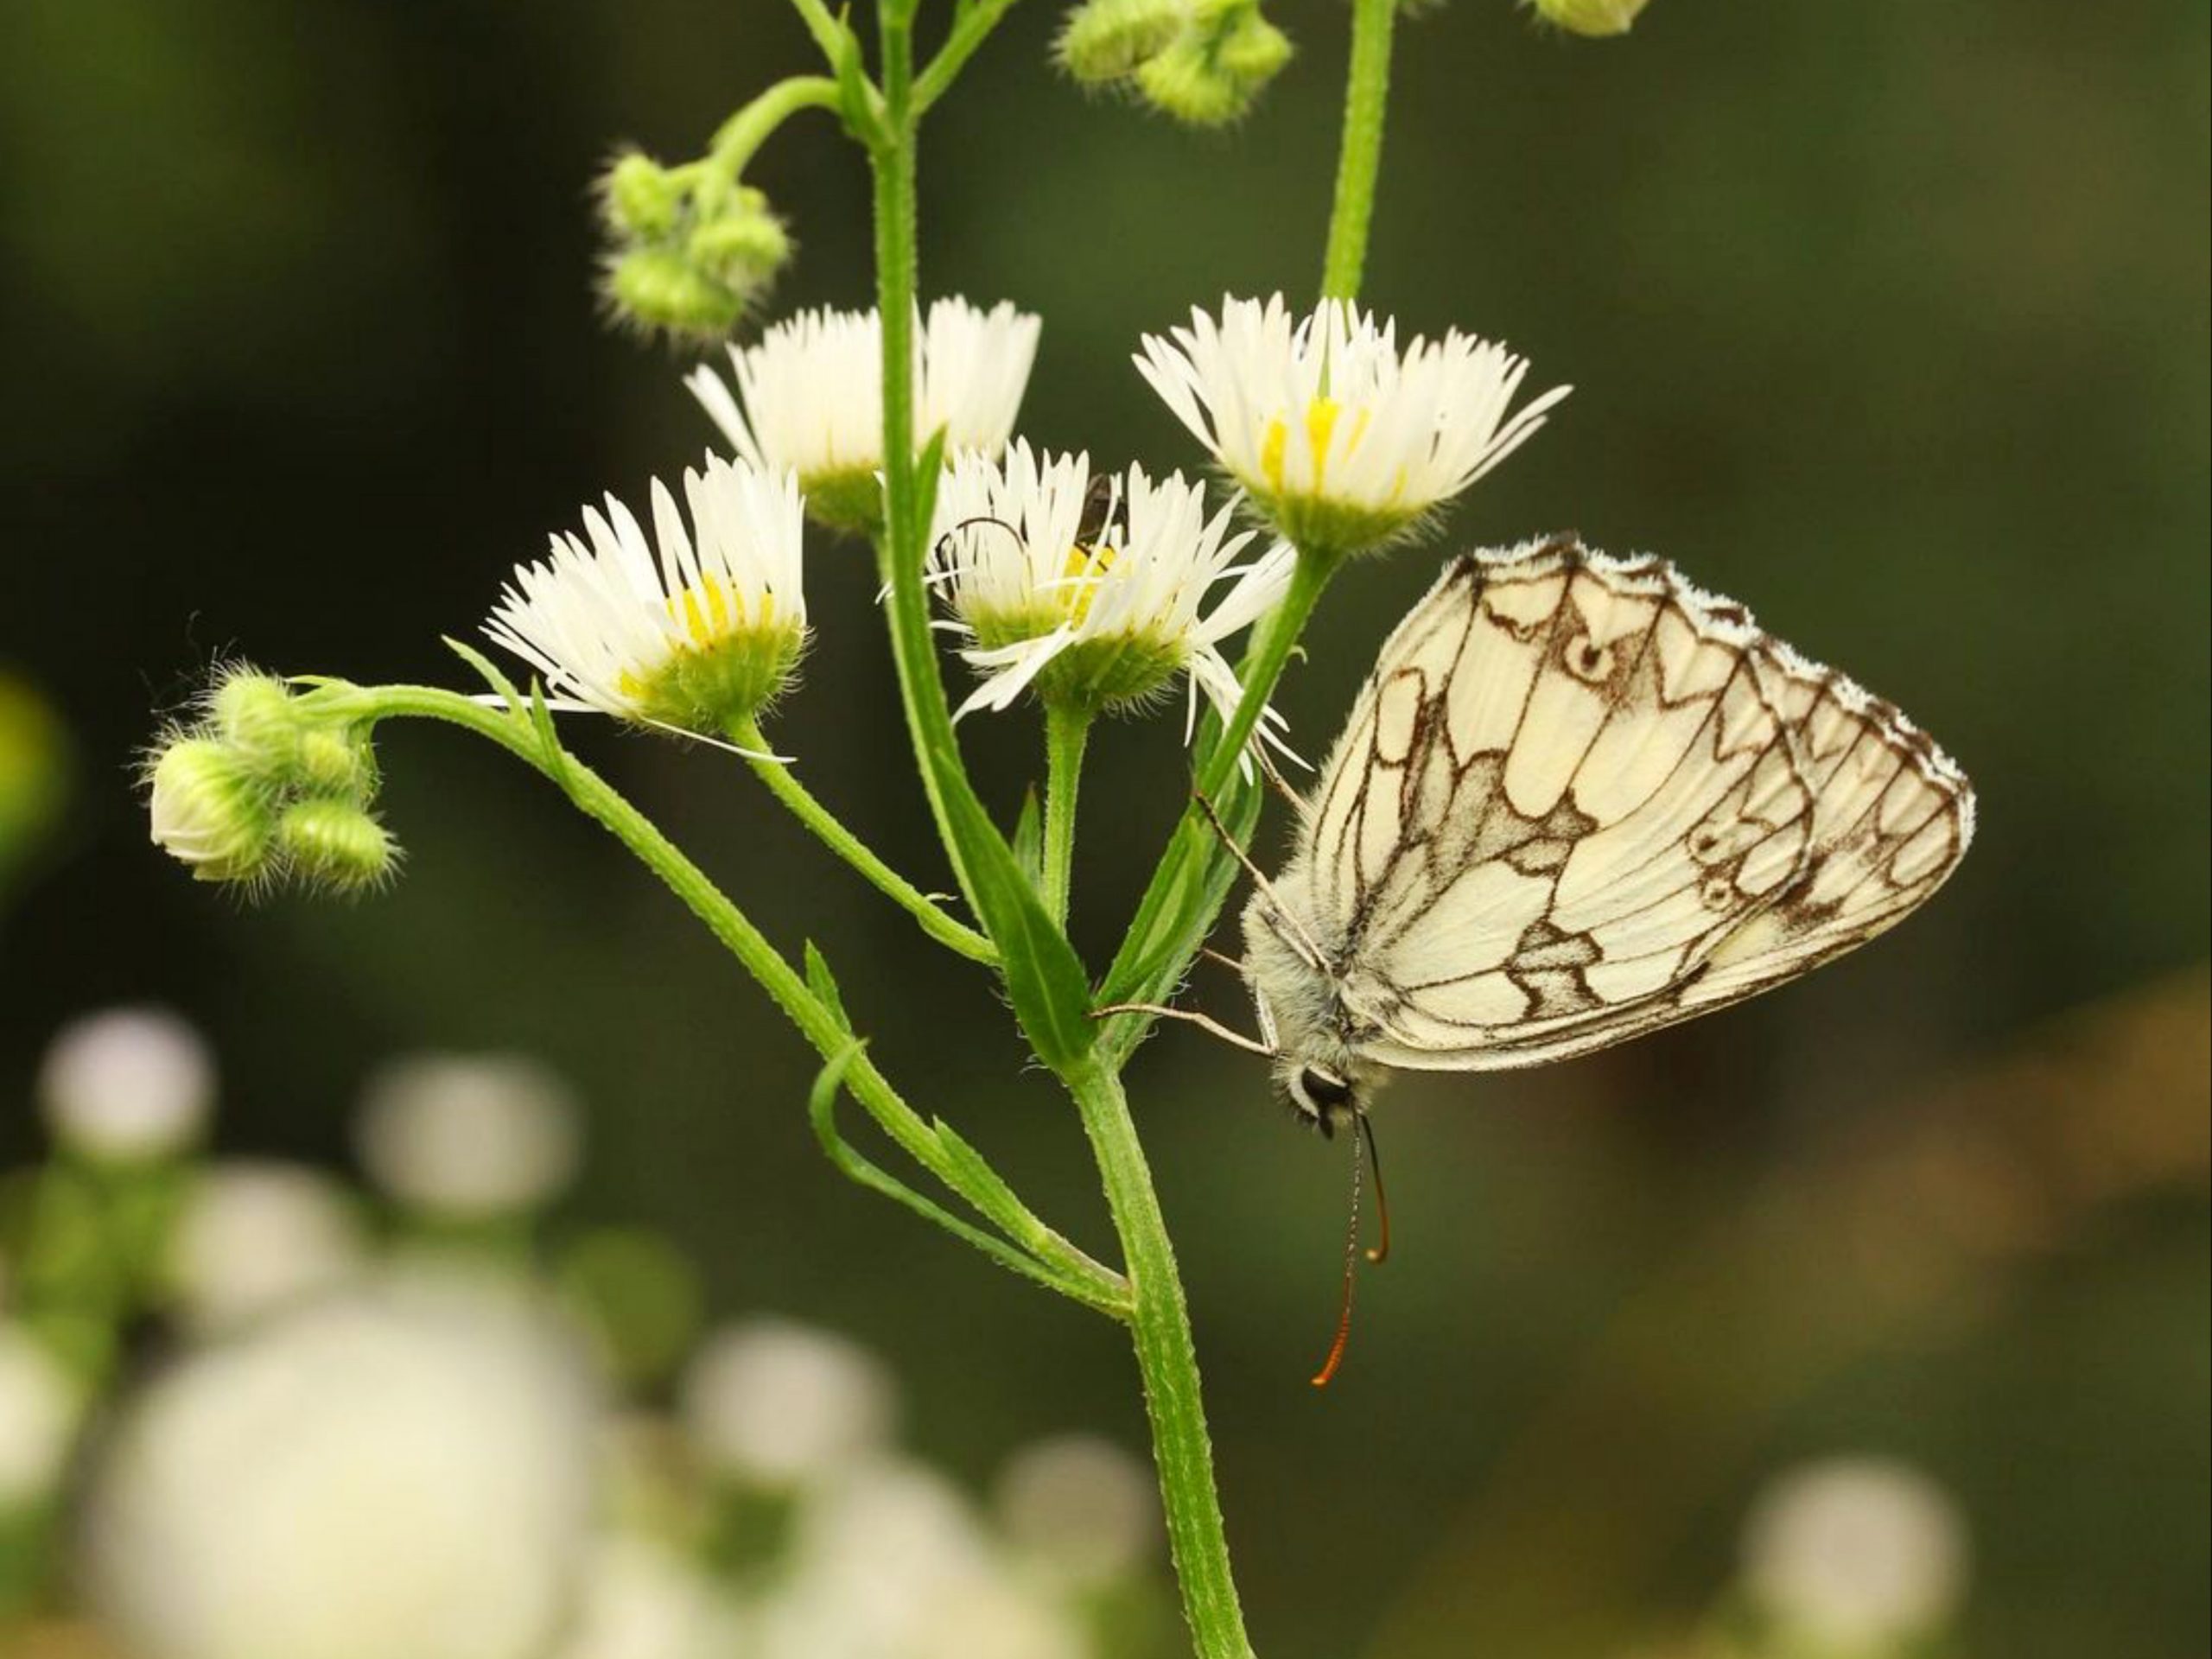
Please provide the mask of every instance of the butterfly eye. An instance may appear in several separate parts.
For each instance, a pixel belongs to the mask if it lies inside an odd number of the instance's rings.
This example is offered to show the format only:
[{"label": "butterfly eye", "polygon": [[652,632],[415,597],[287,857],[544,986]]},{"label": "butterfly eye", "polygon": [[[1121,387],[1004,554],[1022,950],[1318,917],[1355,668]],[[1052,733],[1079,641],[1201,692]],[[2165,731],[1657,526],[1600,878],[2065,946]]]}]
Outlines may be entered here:
[{"label": "butterfly eye", "polygon": [[1317,1109],[1325,1109],[1347,1104],[1351,1097],[1351,1088],[1346,1081],[1332,1072],[1309,1066],[1301,1070],[1299,1077],[1300,1092]]}]

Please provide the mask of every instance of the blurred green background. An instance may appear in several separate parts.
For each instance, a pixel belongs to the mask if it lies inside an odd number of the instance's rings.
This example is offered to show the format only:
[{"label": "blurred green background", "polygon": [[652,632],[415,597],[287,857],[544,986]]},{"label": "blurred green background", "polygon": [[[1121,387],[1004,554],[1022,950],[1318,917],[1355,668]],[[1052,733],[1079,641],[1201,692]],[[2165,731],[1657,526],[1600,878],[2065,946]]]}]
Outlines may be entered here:
[{"label": "blurred green background", "polygon": [[[1542,436],[1461,505],[1451,549],[1572,526],[1599,547],[1659,550],[1910,709],[1975,777],[1981,840],[1929,912],[1872,950],[1745,1009],[1537,1075],[1406,1081],[1382,1103],[1401,1252],[1369,1278],[1347,1372],[1325,1397],[1305,1386],[1332,1317],[1344,1166],[1274,1111],[1255,1065],[1169,1031],[1131,1079],[1190,1284],[1253,1633],[1269,1659],[1599,1655],[1692,1618],[1726,1573],[1737,1518],[1764,1474],[1808,1453],[1868,1449],[1919,1461],[1965,1504],[1978,1548],[1971,1650],[2006,1659],[2181,1659],[2206,1652],[2208,577],[2208,17],[2202,3],[1748,6],[1657,0],[1630,40],[1597,45],[1543,34],[1503,0],[1453,0],[1405,25],[1367,296],[1410,328],[1499,334],[1579,391]],[[671,899],[534,779],[443,731],[392,733],[385,806],[411,857],[395,891],[357,906],[233,903],[146,847],[132,753],[227,653],[280,671],[464,682],[436,638],[473,629],[508,568],[603,488],[636,496],[709,440],[672,359],[596,325],[587,182],[619,139],[684,156],[741,98],[810,61],[801,29],[772,0],[379,5],[359,0],[13,0],[0,14],[0,342],[10,372],[0,463],[0,666],[60,717],[55,740],[17,690],[0,714],[11,753],[59,751],[67,797],[43,813],[25,760],[10,816],[44,830],[0,864],[0,1100],[25,1102],[40,1046],[70,1014],[117,999],[168,1002],[210,1032],[226,1065],[224,1147],[338,1160],[359,1078],[397,1049],[527,1047],[578,1080],[594,1108],[584,1214],[661,1220],[709,1264],[721,1303],[783,1308],[852,1331],[902,1370],[918,1446],[976,1471],[1024,1436],[1079,1424],[1141,1440],[1133,1371],[1114,1329],[1033,1294],[835,1177],[804,1124],[810,1057]],[[1332,175],[1346,16],[1332,0],[1273,7],[1303,53],[1247,124],[1202,136],[1075,92],[1045,67],[1056,6],[1028,0],[931,122],[923,175],[925,291],[1016,300],[1046,319],[1024,429],[1039,441],[1170,467],[1197,457],[1126,362],[1137,337],[1228,291],[1312,295]],[[578,723],[572,741],[702,857],[779,940],[820,939],[888,1071],[992,1153],[1045,1213],[1101,1246],[1107,1233],[1073,1115],[1025,1058],[985,982],[933,961],[902,918],[824,860],[732,764]],[[934,883],[863,557],[825,543],[808,577],[820,642],[777,731],[816,789]],[[1167,721],[1116,728],[1096,747],[1077,928],[1101,961],[1183,794],[1176,732]],[[778,306],[867,303],[866,175],[821,118],[790,128],[754,168],[803,244]],[[1335,594],[1281,700],[1309,750],[1323,747],[1388,625],[1431,579],[1427,549],[1357,569]],[[989,796],[1011,813],[1035,756],[1027,716],[965,728]],[[9,1106],[0,1163],[33,1154],[29,1109]],[[1201,976],[1198,1000],[1241,1019],[1234,985]]]}]

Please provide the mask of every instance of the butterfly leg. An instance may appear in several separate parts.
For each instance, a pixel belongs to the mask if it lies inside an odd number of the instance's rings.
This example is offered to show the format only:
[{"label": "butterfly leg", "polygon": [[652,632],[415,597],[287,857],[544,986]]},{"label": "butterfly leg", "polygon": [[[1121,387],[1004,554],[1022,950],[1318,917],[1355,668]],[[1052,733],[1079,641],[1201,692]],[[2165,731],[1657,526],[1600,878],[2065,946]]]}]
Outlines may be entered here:
[{"label": "butterfly leg", "polygon": [[1194,789],[1192,793],[1224,847],[1231,853],[1294,936],[1286,938],[1284,942],[1300,953],[1309,966],[1325,972],[1327,958],[1319,944],[1280,898],[1268,877],[1261,871],[1222,821],[1211,801],[1203,791]]},{"label": "butterfly leg", "polygon": [[1121,1003],[1093,1009],[1091,1017],[1096,1020],[1122,1014],[1142,1014],[1193,1024],[1210,1034],[1240,1049],[1273,1059],[1275,1054],[1274,1049],[1237,1033],[1204,1014],[1157,1004],[1138,1003]]}]

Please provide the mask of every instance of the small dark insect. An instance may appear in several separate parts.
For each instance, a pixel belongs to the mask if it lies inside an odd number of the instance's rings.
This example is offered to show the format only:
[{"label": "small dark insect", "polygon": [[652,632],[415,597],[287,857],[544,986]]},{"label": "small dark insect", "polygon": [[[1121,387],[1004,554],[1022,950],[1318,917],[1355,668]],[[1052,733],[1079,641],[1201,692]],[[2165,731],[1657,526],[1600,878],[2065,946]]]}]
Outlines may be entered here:
[{"label": "small dark insect", "polygon": [[1094,547],[1113,518],[1119,502],[1120,480],[1111,474],[1094,474],[1090,480],[1075,537],[1076,545],[1087,549]]}]

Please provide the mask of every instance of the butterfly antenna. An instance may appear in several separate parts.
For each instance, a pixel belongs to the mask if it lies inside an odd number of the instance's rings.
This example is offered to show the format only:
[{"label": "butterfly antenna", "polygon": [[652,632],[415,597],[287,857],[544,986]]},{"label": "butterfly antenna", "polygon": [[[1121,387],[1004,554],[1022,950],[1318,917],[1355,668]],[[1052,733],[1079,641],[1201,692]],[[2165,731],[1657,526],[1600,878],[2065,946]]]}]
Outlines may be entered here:
[{"label": "butterfly antenna", "polygon": [[1367,1144],[1364,1137],[1355,1137],[1349,1219],[1344,1256],[1339,1318],[1334,1338],[1322,1368],[1309,1380],[1316,1389],[1327,1387],[1338,1370],[1347,1351],[1352,1318],[1356,1270],[1359,1255],[1360,1215],[1363,1169],[1367,1159],[1362,1148]]},{"label": "butterfly antenna", "polygon": [[1379,1228],[1379,1243],[1366,1251],[1367,1261],[1377,1266],[1389,1261],[1391,1249],[1391,1233],[1389,1206],[1378,1150],[1370,1117],[1363,1110],[1358,1113],[1358,1122],[1368,1161],[1371,1167]]}]

